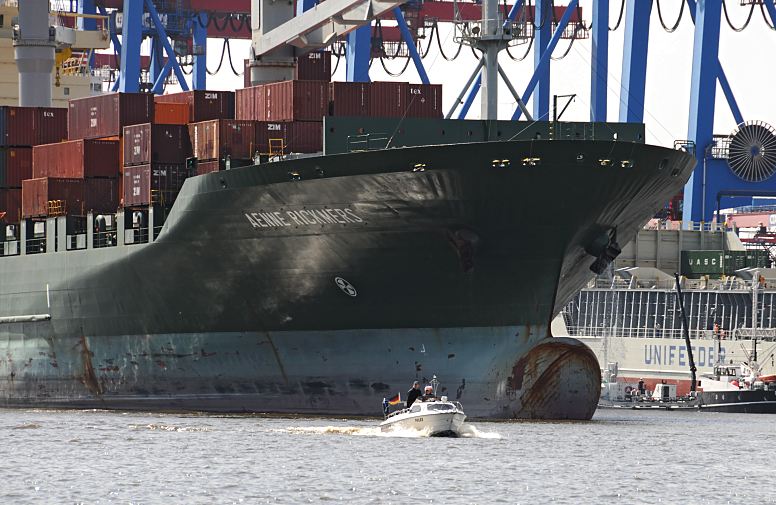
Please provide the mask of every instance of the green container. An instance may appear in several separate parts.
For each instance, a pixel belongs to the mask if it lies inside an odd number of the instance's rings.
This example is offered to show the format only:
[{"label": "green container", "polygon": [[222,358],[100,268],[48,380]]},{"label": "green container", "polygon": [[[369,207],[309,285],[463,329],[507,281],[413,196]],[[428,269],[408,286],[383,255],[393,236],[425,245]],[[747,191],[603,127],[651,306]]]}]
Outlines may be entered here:
[{"label": "green container", "polygon": [[723,268],[726,275],[730,275],[734,274],[736,270],[742,269],[747,267],[747,251],[726,251],[724,254]]},{"label": "green container", "polygon": [[768,251],[762,250],[747,250],[746,253],[746,266],[749,268],[767,268],[769,256]]},{"label": "green container", "polygon": [[720,276],[725,272],[724,267],[724,263],[725,253],[720,250],[699,250],[695,251],[681,251],[681,264],[680,273],[686,277],[695,278],[705,275],[716,276]]}]

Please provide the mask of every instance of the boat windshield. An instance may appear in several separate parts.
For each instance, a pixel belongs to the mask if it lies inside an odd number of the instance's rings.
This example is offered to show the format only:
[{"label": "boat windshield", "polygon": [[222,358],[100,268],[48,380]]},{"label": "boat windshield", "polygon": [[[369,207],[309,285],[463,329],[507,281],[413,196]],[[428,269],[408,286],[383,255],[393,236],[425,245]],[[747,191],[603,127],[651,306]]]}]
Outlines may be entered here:
[{"label": "boat windshield", "polygon": [[451,404],[441,403],[437,403],[435,404],[428,404],[427,409],[431,411],[446,411],[455,410],[455,406]]}]

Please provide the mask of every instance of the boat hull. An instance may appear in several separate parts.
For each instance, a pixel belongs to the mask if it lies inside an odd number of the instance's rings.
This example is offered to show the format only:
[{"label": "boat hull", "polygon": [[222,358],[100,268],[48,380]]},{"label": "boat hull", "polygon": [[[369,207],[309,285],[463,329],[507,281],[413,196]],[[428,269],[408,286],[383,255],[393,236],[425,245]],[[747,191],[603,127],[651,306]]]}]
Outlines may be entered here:
[{"label": "boat hull", "polygon": [[424,414],[412,415],[400,420],[383,422],[380,427],[382,432],[389,432],[399,430],[415,430],[433,437],[456,437],[461,435],[463,426],[466,416],[461,413],[439,413],[429,414]]},{"label": "boat hull", "polygon": [[[599,366],[592,352],[575,340],[550,338],[548,323],[592,274],[588,268],[614,231],[625,241],[689,178],[693,158],[677,151],[623,142],[532,141],[437,146],[311,158],[215,173],[188,179],[158,238],[151,243],[0,258],[0,400],[4,405],[375,415],[381,398],[406,389],[412,381],[436,374],[453,385],[473,417],[590,419],[600,393]],[[561,202],[574,202],[575,208],[547,212],[537,188],[552,186]],[[531,155],[539,164],[494,165],[492,160],[523,159]],[[596,164],[602,160],[631,160],[631,165]],[[421,162],[425,171],[412,170]]]}]

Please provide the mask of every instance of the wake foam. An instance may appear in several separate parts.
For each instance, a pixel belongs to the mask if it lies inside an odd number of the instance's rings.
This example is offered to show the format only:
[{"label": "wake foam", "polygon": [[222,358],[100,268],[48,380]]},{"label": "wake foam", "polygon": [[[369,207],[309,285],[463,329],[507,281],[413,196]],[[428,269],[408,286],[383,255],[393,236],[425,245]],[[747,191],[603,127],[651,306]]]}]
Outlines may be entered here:
[{"label": "wake foam", "polygon": [[[427,430],[405,429],[394,427],[387,431],[383,431],[378,427],[333,426],[322,426],[318,427],[292,427],[269,430],[278,433],[286,433],[304,435],[334,435],[357,436],[399,438],[422,438],[429,437],[431,431]],[[473,425],[464,423],[462,430],[462,438],[469,438],[501,439],[501,435],[495,432],[487,432],[479,430]]]},{"label": "wake foam", "polygon": [[211,428],[202,426],[201,427],[195,426],[182,426],[159,424],[135,425],[133,424],[128,427],[133,430],[167,431],[172,432],[206,432],[211,431]]}]

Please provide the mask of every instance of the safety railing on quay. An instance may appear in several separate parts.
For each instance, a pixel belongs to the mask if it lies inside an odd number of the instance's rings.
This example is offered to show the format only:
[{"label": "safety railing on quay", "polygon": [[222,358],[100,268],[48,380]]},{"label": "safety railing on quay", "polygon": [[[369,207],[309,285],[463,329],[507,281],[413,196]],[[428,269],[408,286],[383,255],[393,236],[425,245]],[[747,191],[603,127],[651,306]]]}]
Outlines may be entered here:
[{"label": "safety railing on quay", "polygon": [[[683,329],[641,328],[615,327],[582,327],[566,326],[569,336],[578,337],[625,338],[665,339],[684,340]],[[720,340],[751,340],[755,338],[765,341],[776,341],[776,328],[737,328],[729,331],[723,330],[719,335]],[[704,340],[716,340],[717,336],[712,329],[692,329],[688,332],[691,339]]]}]

